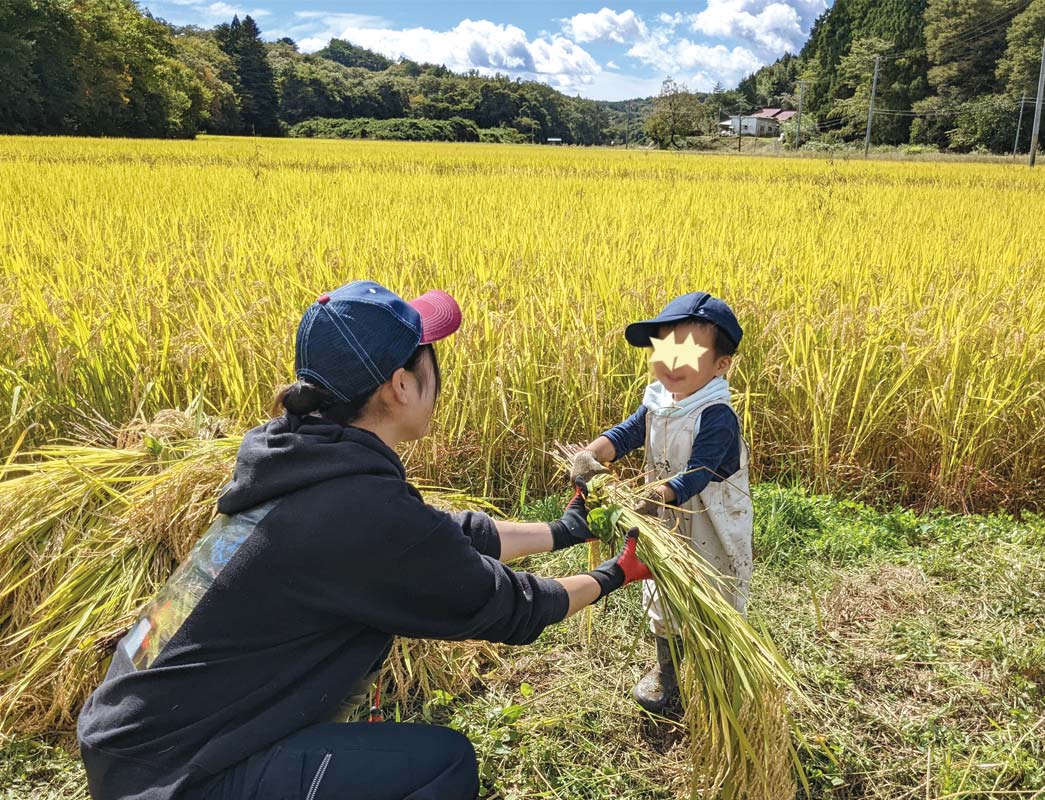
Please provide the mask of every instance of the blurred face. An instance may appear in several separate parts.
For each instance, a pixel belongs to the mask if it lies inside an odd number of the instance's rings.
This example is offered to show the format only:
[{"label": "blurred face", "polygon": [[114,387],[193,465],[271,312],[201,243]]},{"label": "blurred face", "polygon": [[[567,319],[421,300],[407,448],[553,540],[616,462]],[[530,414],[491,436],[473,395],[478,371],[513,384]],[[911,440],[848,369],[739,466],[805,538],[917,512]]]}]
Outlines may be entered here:
[{"label": "blurred face", "polygon": [[[717,356],[714,351],[715,328],[710,324],[686,321],[677,324],[660,326],[657,338],[664,339],[674,336],[675,343],[694,342],[705,350],[696,358],[682,358],[674,365],[659,360],[651,364],[654,376],[673,396],[675,400],[680,400],[693,394],[703,388],[714,378],[725,374],[733,360],[731,356]],[[697,352],[690,347],[677,353],[692,356]]]}]

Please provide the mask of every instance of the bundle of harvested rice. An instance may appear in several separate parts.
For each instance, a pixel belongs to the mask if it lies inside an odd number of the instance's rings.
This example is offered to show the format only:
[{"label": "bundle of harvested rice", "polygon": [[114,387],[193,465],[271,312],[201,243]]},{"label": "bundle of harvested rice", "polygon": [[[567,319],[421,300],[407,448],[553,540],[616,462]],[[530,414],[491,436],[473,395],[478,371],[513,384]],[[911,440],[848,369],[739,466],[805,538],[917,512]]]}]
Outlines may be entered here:
[{"label": "bundle of harvested rice", "polygon": [[692,792],[694,797],[771,800],[794,796],[795,776],[806,786],[794,741],[799,737],[785,702],[806,703],[789,666],[766,633],[757,632],[716,587],[724,577],[693,550],[682,537],[664,527],[659,520],[631,510],[649,484],[627,481],[605,474],[591,479],[588,503],[592,528],[608,551],[618,552],[624,534],[632,528],[639,528],[638,556],[651,568],[662,603],[679,630],[680,651],[672,654],[678,668],[684,723],[688,727],[692,762]]},{"label": "bundle of harvested rice", "polygon": [[[157,423],[122,438],[121,447],[53,446],[10,456],[0,469],[0,737],[14,733],[26,735],[70,727],[87,695],[103,677],[113,645],[134,620],[141,605],[151,599],[214,518],[216,495],[230,476],[240,438],[199,438],[207,433],[177,412],[165,412]],[[406,700],[418,691],[425,700],[437,689],[458,695],[473,684],[480,662],[498,661],[497,650],[484,643],[431,643],[401,640],[385,668],[386,684],[393,699]],[[426,490],[429,500],[443,506],[487,508],[484,504],[448,490]]]}]

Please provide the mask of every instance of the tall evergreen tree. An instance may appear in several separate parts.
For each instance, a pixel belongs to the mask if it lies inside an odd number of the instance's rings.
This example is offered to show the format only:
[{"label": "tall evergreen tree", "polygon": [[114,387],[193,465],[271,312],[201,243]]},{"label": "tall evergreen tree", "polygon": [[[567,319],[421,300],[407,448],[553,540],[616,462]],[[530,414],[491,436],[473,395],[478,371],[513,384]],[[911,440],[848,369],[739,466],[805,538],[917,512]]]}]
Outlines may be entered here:
[{"label": "tall evergreen tree", "polygon": [[267,59],[265,46],[260,37],[260,29],[249,15],[241,22],[236,15],[230,24],[217,27],[216,34],[220,45],[233,61],[237,77],[236,89],[240,103],[240,116],[243,133],[274,137],[281,133],[278,116],[279,102],[273,71]]}]

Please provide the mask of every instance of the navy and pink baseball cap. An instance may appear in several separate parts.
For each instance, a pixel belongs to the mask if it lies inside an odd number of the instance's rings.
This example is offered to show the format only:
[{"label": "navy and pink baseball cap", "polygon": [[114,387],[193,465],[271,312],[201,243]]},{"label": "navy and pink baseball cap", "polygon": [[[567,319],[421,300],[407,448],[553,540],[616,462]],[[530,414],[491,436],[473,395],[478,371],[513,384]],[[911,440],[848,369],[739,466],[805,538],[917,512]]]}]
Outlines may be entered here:
[{"label": "navy and pink baseball cap", "polygon": [[462,321],[461,309],[447,292],[432,290],[409,302],[374,281],[355,281],[319,297],[305,312],[298,328],[296,340],[295,365],[297,378],[324,387],[345,402],[372,390],[389,380],[394,372],[405,365],[418,346],[444,339],[458,330]]}]

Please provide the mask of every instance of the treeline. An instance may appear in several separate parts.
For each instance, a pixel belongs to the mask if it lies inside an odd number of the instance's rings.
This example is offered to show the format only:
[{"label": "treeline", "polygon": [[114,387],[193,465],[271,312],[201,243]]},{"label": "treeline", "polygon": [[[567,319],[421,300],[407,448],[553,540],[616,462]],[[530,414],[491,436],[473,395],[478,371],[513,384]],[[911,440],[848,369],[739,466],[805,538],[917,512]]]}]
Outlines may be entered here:
[{"label": "treeline", "polygon": [[804,82],[804,130],[813,135],[806,140],[833,143],[864,139],[876,60],[880,63],[871,142],[884,145],[916,145],[958,151],[1011,152],[1015,143],[1024,153],[1029,147],[1031,119],[1045,33],[1045,0],[838,0],[814,24],[808,41],[798,55],[788,55],[748,77],[737,88],[751,106],[797,107],[799,82]]},{"label": "treeline", "polygon": [[[460,136],[458,140],[541,141],[554,137],[573,144],[600,144],[611,140],[625,115],[593,101],[569,97],[542,83],[451,72],[443,66],[390,59],[336,38],[317,54],[301,54],[293,41],[263,42],[256,22],[249,16],[209,29],[172,26],[139,9],[133,0],[3,0],[0,4],[0,133],[175,137],[193,137],[197,132],[262,135],[367,135],[400,138]],[[352,126],[334,126],[321,120],[360,120]]]}]

